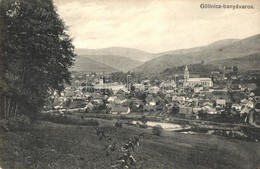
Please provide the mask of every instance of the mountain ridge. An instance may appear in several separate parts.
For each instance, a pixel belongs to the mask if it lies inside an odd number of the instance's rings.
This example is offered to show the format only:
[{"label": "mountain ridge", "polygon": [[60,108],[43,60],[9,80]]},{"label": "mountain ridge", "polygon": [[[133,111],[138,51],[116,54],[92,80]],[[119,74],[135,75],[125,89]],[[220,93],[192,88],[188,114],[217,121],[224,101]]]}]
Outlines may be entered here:
[{"label": "mountain ridge", "polygon": [[260,53],[260,34],[259,34],[240,40],[236,40],[232,42],[227,44],[223,43],[224,42],[222,39],[222,43],[209,44],[209,45],[185,50],[171,54],[166,54],[153,59],[134,69],[136,72],[153,73],[157,73],[162,71],[167,68],[170,68],[176,66],[180,66],[189,63],[188,64],[201,62],[203,60],[206,62],[210,62],[216,60],[220,60],[225,59],[242,57],[256,53]]},{"label": "mountain ridge", "polygon": [[259,64],[260,62],[260,53],[257,53],[246,56],[237,58],[233,58],[229,59],[218,60],[211,62],[212,64],[222,66],[237,66],[239,70],[260,70]]},{"label": "mountain ridge", "polygon": [[[96,61],[94,65],[98,62],[98,66],[102,71],[102,67],[100,65],[104,64],[106,69],[111,69],[125,72],[130,71],[149,73],[153,73],[160,72],[165,69],[186,64],[198,63],[203,60],[209,63],[219,60],[229,59],[242,57],[250,55],[257,53],[260,53],[260,34],[259,34],[242,39],[224,39],[209,43],[208,45],[184,49],[180,49],[157,53],[152,53],[146,52],[142,50],[132,48],[120,47],[113,47],[98,49],[75,49],[75,51],[80,57],[92,59],[90,62]],[[87,63],[85,64],[96,70],[92,65]],[[247,64],[251,64],[248,61]]]},{"label": "mountain ridge", "polygon": [[136,60],[140,62],[144,62],[150,60],[150,58],[153,58],[154,54],[143,51],[139,49],[122,47],[110,47],[108,48],[95,49],[91,49],[81,48],[75,49],[75,52],[79,55],[112,55],[124,57],[131,58],[132,60]]},{"label": "mountain ridge", "polygon": [[113,72],[118,71],[118,70],[109,66],[110,65],[103,64],[97,61],[93,60],[89,58],[83,57],[78,55],[75,60],[73,67],[72,66],[71,71],[88,72]]},{"label": "mountain ridge", "polygon": [[120,71],[126,72],[130,70],[135,68],[135,67],[140,65],[144,62],[142,62],[129,58],[116,55],[79,55],[79,56],[91,59],[101,63],[109,66]]}]

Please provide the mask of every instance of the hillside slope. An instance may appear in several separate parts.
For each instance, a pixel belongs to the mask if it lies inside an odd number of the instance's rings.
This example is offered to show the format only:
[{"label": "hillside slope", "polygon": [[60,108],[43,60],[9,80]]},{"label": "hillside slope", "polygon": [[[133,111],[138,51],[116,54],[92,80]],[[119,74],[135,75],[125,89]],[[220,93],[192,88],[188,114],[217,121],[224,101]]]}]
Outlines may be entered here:
[{"label": "hillside slope", "polygon": [[[68,125],[62,125],[45,122],[38,122],[34,126],[22,131],[14,132],[5,132],[0,134],[0,140],[1,144],[0,151],[0,163],[2,168],[7,169],[12,169],[25,168],[32,169],[36,168],[49,169],[61,169],[68,168],[73,169],[84,168],[93,169],[91,168],[99,169],[110,168],[110,164],[115,164],[116,159],[123,156],[120,147],[126,143],[131,136],[135,136],[144,131],[145,133],[145,138],[140,138],[140,146],[135,149],[132,153],[137,162],[136,166],[145,169],[219,169],[223,168],[228,169],[256,169],[259,165],[260,148],[259,143],[255,143],[229,139],[218,136],[214,136],[203,134],[185,134],[174,132],[164,132],[164,135],[160,137],[151,135],[149,131],[133,128],[127,126],[119,129],[118,134],[111,137],[119,144],[116,148],[116,150],[107,155],[105,148],[110,144],[107,140],[99,140],[93,127],[89,127]],[[102,129],[111,129],[114,123],[102,120]]]},{"label": "hillside slope", "polygon": [[224,46],[226,46],[239,41],[241,39],[225,39],[223,40],[216,41],[212,43],[211,43],[208,45],[204,46],[196,47],[185,49],[180,49],[159,53],[155,54],[158,56],[156,57],[166,55],[172,54],[170,55],[177,54],[184,54],[198,52],[202,52],[203,50],[207,50],[216,48],[220,48]]},{"label": "hillside slope", "polygon": [[260,59],[260,53],[256,53],[248,56],[238,58],[228,59],[213,61],[212,64],[214,64],[222,66],[234,66],[234,65],[238,66],[239,70],[260,70],[260,65],[259,67]]},{"label": "hillside slope", "polygon": [[130,58],[133,60],[136,60],[140,62],[144,62],[149,60],[155,57],[156,57],[155,54],[145,52],[141,50],[137,49],[120,47],[109,47],[111,48],[95,49],[75,49],[75,52],[79,55],[102,55],[110,55],[119,56],[123,57]]},{"label": "hillside slope", "polygon": [[113,68],[121,71],[126,72],[133,69],[138,66],[142,64],[144,62],[142,62],[129,58],[113,55],[82,55],[80,56],[85,57],[96,61],[109,66]]},{"label": "hillside slope", "polygon": [[117,71],[116,69],[111,67],[111,66],[106,65],[96,61],[89,58],[84,57],[80,56],[77,56],[75,60],[74,65],[71,69],[72,71],[87,72],[112,72]]},{"label": "hillside slope", "polygon": [[207,63],[207,62],[211,62],[216,60],[220,60],[233,58],[237,58],[246,56],[257,53],[260,53],[260,34],[254,36],[240,40],[235,40],[225,44],[225,40],[221,41],[207,45],[202,47],[184,50],[180,53],[176,54],[167,54],[156,58],[151,60],[136,68],[135,71],[147,73],[155,73],[160,72],[165,69],[186,64],[198,63],[203,60]]}]

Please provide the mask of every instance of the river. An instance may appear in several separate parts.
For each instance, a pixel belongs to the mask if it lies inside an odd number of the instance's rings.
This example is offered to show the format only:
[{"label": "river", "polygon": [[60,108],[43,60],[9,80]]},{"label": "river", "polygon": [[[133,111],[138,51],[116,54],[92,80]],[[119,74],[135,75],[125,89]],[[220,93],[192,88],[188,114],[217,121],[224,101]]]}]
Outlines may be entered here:
[{"label": "river", "polygon": [[[164,130],[169,131],[175,131],[180,130],[187,129],[191,128],[188,126],[184,126],[177,124],[170,123],[156,122],[149,121],[145,124],[149,127],[148,128],[154,127],[152,126],[160,125]],[[136,124],[137,122],[141,124],[143,123],[139,121],[133,121],[133,124]]]}]

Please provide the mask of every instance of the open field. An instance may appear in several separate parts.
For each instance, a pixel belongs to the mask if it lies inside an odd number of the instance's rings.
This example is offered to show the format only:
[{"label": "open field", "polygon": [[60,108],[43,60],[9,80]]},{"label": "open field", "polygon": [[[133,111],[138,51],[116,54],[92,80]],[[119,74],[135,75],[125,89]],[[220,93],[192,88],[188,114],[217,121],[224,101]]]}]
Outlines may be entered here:
[{"label": "open field", "polygon": [[[42,168],[46,169],[51,168],[55,168],[59,169],[64,168],[74,169],[82,168],[89,169],[96,168],[100,169],[109,168],[122,153],[119,149],[107,156],[104,147],[108,145],[108,141],[104,140],[99,141],[95,131],[93,127],[64,125],[38,121],[29,129],[13,132],[3,132],[0,136],[0,167],[5,169],[18,168],[34,168],[32,169]],[[121,145],[126,142],[131,135],[137,135],[145,131],[145,137],[140,139],[140,146],[132,153],[136,160],[139,156],[143,158],[143,164],[138,163],[138,166],[149,169],[185,169],[189,168],[206,169],[234,168],[239,169],[255,169],[260,168],[260,143],[248,142],[229,139],[223,137],[210,135],[200,134],[191,135],[174,132],[164,132],[162,137],[151,135],[151,131],[146,129],[138,129],[134,127],[125,125],[118,131],[118,135],[111,136],[113,140],[117,141]],[[111,128],[113,123],[111,121],[99,119],[102,128]]]}]

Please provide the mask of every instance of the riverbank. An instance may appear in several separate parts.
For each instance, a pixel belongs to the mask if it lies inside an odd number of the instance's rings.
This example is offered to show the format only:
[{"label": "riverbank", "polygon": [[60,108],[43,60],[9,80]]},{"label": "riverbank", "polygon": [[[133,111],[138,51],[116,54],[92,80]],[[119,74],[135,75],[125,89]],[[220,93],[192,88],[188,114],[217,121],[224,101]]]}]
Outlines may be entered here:
[{"label": "riverbank", "polygon": [[[228,123],[221,123],[217,122],[196,120],[192,120],[177,118],[173,117],[164,119],[160,117],[148,116],[144,116],[141,114],[137,115],[137,114],[132,115],[132,114],[123,115],[109,114],[73,113],[59,114],[42,113],[39,117],[40,121],[41,120],[53,121],[49,118],[57,118],[57,117],[62,119],[66,117],[66,119],[72,119],[69,121],[93,121],[93,119],[101,119],[114,121],[114,123],[118,121],[125,124],[132,125],[138,128],[146,128],[150,129],[154,126],[159,125],[166,131],[178,132],[191,133],[195,134],[196,133],[210,134],[224,136],[228,138],[256,142],[260,141],[260,128],[258,128],[249,124],[243,123],[236,124]],[[145,121],[145,124],[142,122]]]}]

